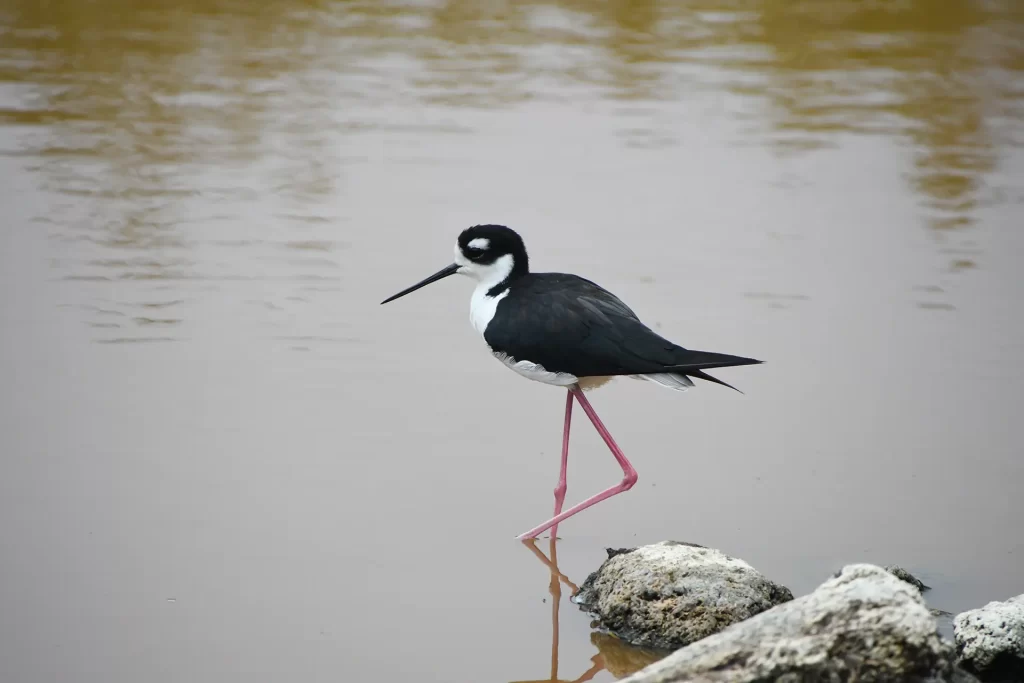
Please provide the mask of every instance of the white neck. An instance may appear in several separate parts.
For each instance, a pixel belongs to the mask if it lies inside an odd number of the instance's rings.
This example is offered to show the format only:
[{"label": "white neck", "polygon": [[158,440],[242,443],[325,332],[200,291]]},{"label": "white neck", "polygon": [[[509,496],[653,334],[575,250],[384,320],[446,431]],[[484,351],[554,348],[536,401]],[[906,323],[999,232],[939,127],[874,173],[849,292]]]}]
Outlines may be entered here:
[{"label": "white neck", "polygon": [[487,266],[477,266],[473,263],[467,274],[477,279],[478,283],[472,295],[470,305],[470,317],[473,327],[482,335],[496,312],[497,305],[509,292],[507,287],[493,296],[489,294],[490,290],[504,281],[510,274],[514,266],[514,259],[512,255],[506,254],[497,259],[494,263]]},{"label": "white neck", "polygon": [[485,292],[503,282],[510,274],[514,266],[514,257],[510,254],[505,254],[497,259],[492,263],[486,266],[475,266],[474,270],[471,275],[478,280],[477,290],[483,289]]}]

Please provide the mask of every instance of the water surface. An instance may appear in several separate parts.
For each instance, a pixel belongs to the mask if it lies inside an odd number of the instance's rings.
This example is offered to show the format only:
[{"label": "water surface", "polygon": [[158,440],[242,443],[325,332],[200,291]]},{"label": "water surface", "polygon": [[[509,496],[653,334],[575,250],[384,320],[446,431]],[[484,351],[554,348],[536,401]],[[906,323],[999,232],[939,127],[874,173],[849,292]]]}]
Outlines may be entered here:
[{"label": "water surface", "polygon": [[[947,1],[429,2],[417,3],[197,0],[166,2],[8,0],[0,6],[0,376],[5,389],[0,417],[0,678],[22,681],[412,681],[615,680],[646,661],[597,633],[567,598],[611,548],[677,538],[738,555],[800,595],[847,562],[901,563],[933,586],[931,605],[954,612],[1022,592],[1021,477],[1024,230],[1024,13],[1017,2]],[[508,224],[525,235],[535,269],[575,271],[616,292],[657,330],[687,346],[764,358],[765,365],[720,372],[746,394],[705,385],[683,395],[624,380],[592,395],[593,403],[641,475],[637,487],[561,525],[554,585],[549,565],[512,538],[549,516],[557,473],[563,393],[522,379],[495,363],[467,323],[470,283],[452,278],[382,308],[378,301],[447,264],[457,231],[480,221]],[[616,482],[618,467],[579,413],[569,467],[570,502]]]}]

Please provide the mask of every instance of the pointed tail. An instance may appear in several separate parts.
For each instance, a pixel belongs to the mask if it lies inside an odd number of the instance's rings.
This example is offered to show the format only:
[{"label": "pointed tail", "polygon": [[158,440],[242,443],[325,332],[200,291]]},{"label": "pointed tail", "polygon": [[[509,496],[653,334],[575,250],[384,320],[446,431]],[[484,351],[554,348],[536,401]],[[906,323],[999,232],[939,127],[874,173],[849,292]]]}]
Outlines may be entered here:
[{"label": "pointed tail", "polygon": [[759,364],[763,362],[755,359],[726,354],[691,350],[679,348],[676,353],[675,362],[670,366],[665,367],[663,371],[685,374],[694,374],[691,371],[715,368]]},{"label": "pointed tail", "polygon": [[704,372],[704,369],[759,364],[764,361],[743,357],[725,354],[680,349],[677,359],[679,364],[671,368],[671,372],[685,375],[721,385],[742,393],[735,387]]},{"label": "pointed tail", "polygon": [[741,394],[745,393],[735,387],[725,382],[707,374],[700,370],[688,372],[688,376],[698,378],[724,386],[734,390]]}]

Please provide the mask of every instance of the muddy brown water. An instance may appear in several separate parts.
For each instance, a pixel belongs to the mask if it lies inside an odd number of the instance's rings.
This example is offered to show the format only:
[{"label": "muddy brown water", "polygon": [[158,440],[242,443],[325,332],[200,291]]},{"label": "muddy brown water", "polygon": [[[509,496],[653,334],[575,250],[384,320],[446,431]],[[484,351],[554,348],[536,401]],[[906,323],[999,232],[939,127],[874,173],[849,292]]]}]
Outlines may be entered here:
[{"label": "muddy brown water", "polygon": [[[847,562],[901,563],[933,586],[929,603],[952,613],[1024,591],[1022,256],[1024,251],[1024,13],[1017,2],[844,1],[379,3],[201,0],[167,2],[8,0],[0,5],[0,251],[0,678],[6,681],[432,681],[613,680],[648,661],[593,631],[567,597],[612,548],[676,538],[713,546],[745,559],[800,595]],[[745,395],[705,384],[683,395],[625,379],[592,394],[593,403],[641,475],[636,488],[561,525],[554,595],[548,563],[512,538],[549,516],[557,471],[563,392],[518,378],[491,358],[467,322],[470,282],[451,278],[382,308],[378,301],[449,263],[456,232],[476,222],[502,222],[523,232],[536,269],[578,272],[615,291],[657,330],[687,346],[765,358],[765,365],[720,372]],[[599,439],[578,412],[569,475],[570,502],[610,485],[619,472]]]}]

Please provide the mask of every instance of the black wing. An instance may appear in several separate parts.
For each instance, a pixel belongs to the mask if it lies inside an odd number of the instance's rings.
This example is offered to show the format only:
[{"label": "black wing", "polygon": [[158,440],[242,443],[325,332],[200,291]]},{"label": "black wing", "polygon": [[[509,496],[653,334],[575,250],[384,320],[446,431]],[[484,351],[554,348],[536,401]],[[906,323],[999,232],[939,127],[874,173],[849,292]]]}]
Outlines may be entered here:
[{"label": "black wing", "polygon": [[524,360],[539,364],[549,371],[570,373],[578,377],[663,373],[670,372],[684,374],[710,368],[754,364],[761,361],[731,355],[689,350],[668,341],[644,325],[630,308],[614,295],[592,282],[574,275],[555,273],[531,273],[513,282],[506,297],[499,302],[495,316],[488,325],[484,337],[494,351],[504,353],[519,361]]}]

